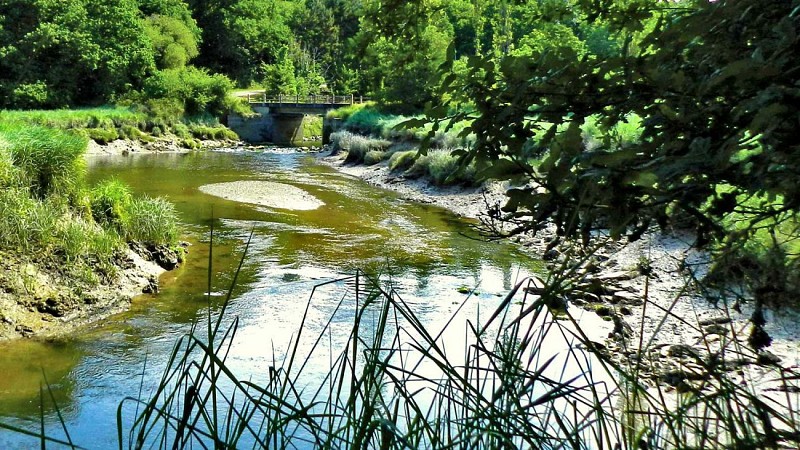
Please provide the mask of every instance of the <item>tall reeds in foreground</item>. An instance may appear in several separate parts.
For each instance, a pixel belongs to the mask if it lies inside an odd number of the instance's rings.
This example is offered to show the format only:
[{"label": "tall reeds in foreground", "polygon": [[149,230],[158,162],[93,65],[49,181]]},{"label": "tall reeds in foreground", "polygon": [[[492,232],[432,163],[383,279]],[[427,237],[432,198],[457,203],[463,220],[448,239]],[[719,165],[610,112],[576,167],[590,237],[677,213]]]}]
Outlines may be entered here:
[{"label": "tall reeds in foreground", "polygon": [[[274,357],[267,382],[257,383],[238,377],[228,360],[239,325],[237,317],[226,317],[230,291],[220,313],[199,324],[177,342],[155,392],[125,399],[117,409],[119,448],[399,448],[478,448],[610,449],[797,448],[800,438],[796,409],[797,398],[788,387],[799,378],[796,372],[778,368],[774,369],[786,391],[785,401],[777,402],[760,394],[752,384],[743,385],[732,377],[727,360],[688,355],[687,367],[681,372],[687,381],[676,390],[651,381],[658,376],[645,370],[650,348],[646,338],[622,344],[621,350],[635,362],[623,364],[587,333],[563,301],[582,274],[579,264],[563,265],[545,282],[531,278],[518,283],[498,305],[481,319],[464,318],[461,305],[443,328],[431,330],[387,280],[361,273],[317,285],[310,294],[305,313],[287,351]],[[320,331],[308,337],[307,315],[322,291],[335,289],[341,294],[336,309]],[[332,333],[340,312],[351,318],[348,338],[335,347]],[[645,313],[670,318],[675,307],[652,304],[645,293]],[[307,376],[313,363],[316,352],[325,356],[329,363],[322,376]],[[732,338],[729,345],[746,354]],[[469,294],[463,302],[476,300]]]},{"label": "tall reeds in foreground", "polygon": [[[532,279],[521,281],[483,321],[466,320],[457,313],[441,330],[430,330],[389,282],[362,273],[318,285],[310,294],[307,312],[322,289],[338,288],[343,291],[334,314],[309,345],[299,346],[307,333],[304,316],[286,354],[275,356],[268,383],[259,385],[238,377],[226,363],[239,324],[237,318],[224,318],[224,312],[182,338],[176,345],[158,388],[149,399],[126,399],[138,405],[131,429],[123,430],[123,404],[118,411],[120,448],[540,448],[601,449],[624,448],[783,448],[800,443],[800,431],[790,398],[788,408],[760,396],[754,388],[735,382],[719,361],[698,359],[692,366],[701,370],[684,389],[672,390],[649,386],[653,377],[638,365],[620,364],[584,332],[563,301],[576,272],[565,265],[545,283]],[[346,344],[334,349],[330,327],[340,310],[356,308]],[[314,351],[328,355],[329,368],[321,379],[305,377]],[[647,343],[643,339],[625,349],[641,360],[648,354]],[[797,378],[797,373],[781,370],[784,383]],[[669,316],[670,308],[659,311]]]}]

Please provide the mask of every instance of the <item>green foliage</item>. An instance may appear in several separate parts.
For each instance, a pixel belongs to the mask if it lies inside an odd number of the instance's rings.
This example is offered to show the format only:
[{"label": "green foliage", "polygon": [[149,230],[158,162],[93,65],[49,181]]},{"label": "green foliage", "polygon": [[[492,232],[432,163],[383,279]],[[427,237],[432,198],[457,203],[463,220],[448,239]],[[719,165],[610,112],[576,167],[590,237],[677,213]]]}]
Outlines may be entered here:
[{"label": "green foliage", "polygon": [[126,107],[97,107],[93,108],[47,110],[18,110],[0,111],[0,120],[5,121],[21,122],[26,124],[37,125],[53,128],[67,129],[78,128],[111,128],[125,125],[138,126],[145,123],[147,119],[146,114]]},{"label": "green foliage", "polygon": [[344,131],[331,134],[331,141],[334,152],[344,151],[348,153],[344,162],[351,163],[363,163],[367,154],[372,151],[385,151],[391,143],[385,140],[370,138]]},{"label": "green foliage", "polygon": [[125,236],[127,240],[131,240],[172,245],[176,244],[178,239],[177,216],[173,204],[163,198],[151,198],[145,197],[135,199],[128,205],[126,213],[127,218],[125,224]]},{"label": "green foliage", "polygon": [[372,107],[375,105],[374,102],[364,102],[366,103],[354,104],[345,106],[335,109],[331,110],[326,113],[326,118],[333,119],[339,119],[346,120],[355,113],[360,110],[367,107]]},{"label": "green foliage", "polygon": [[[457,157],[452,155],[450,150],[439,149],[430,151],[416,158],[411,166],[403,173],[407,176],[412,177],[424,177],[428,179],[436,185],[447,185],[462,184],[473,185],[477,183],[477,179],[474,167],[461,168]],[[397,160],[395,168],[399,167],[403,161]]]},{"label": "green foliage", "polygon": [[313,116],[309,115],[304,117],[303,122],[304,137],[322,136],[323,132],[323,121],[322,117],[318,116]]},{"label": "green foliage", "polygon": [[363,162],[366,165],[374,165],[382,162],[385,158],[388,152],[380,150],[370,150],[364,155]]},{"label": "green foliage", "polygon": [[405,171],[411,168],[414,164],[418,154],[418,151],[414,150],[409,150],[405,151],[401,151],[393,153],[389,159],[389,167],[391,171]]},{"label": "green foliage", "polygon": [[22,177],[22,182],[36,198],[43,199],[51,195],[61,195],[74,200],[82,187],[85,165],[83,157],[87,144],[86,138],[59,130],[38,126],[29,126],[13,122],[0,122],[0,150],[10,156],[14,166],[19,169],[18,175]]},{"label": "green foliage", "polygon": [[220,75],[211,75],[207,71],[191,67],[179,69],[171,69],[160,71],[145,81],[143,92],[147,99],[151,100],[156,99],[161,100],[163,106],[170,105],[168,111],[173,114],[177,112],[179,104],[183,112],[189,116],[205,114],[220,116],[226,112],[231,101],[228,96],[228,92],[233,89],[233,84],[227,77]]},{"label": "green foliage", "polygon": [[145,31],[152,44],[157,68],[162,70],[167,69],[179,69],[185,67],[188,62],[199,54],[196,38],[191,29],[181,19],[162,15],[152,15],[145,21]]},{"label": "green foliage", "polygon": [[221,125],[211,126],[200,124],[189,124],[189,131],[193,137],[206,140],[238,140],[239,138],[237,134],[231,130]]},{"label": "green foliage", "polygon": [[127,227],[129,212],[133,199],[129,187],[119,180],[113,179],[104,181],[93,187],[90,193],[90,201],[92,216],[97,223],[116,229],[119,233],[124,235]]},{"label": "green foliage", "polygon": [[90,128],[85,130],[88,137],[93,140],[102,145],[109,143],[120,138],[119,134],[115,128],[108,129],[104,128]]},{"label": "green foliage", "polygon": [[9,0],[0,5],[0,100],[0,107],[57,107],[104,102],[138,84],[154,66],[150,42],[146,37],[137,4],[132,0],[101,0],[90,2],[79,0]]}]

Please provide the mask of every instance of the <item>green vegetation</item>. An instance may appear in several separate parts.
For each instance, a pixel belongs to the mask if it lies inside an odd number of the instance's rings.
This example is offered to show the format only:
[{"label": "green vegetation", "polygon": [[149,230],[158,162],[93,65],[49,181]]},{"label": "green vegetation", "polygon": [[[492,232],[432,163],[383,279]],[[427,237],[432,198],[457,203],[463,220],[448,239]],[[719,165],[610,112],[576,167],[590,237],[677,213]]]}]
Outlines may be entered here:
[{"label": "green vegetation", "polygon": [[[224,448],[313,446],[323,448],[447,448],[462,444],[477,448],[565,448],[579,449],[604,448],[781,448],[796,445],[798,428],[792,407],[757,395],[736,380],[722,364],[686,356],[684,369],[651,387],[643,367],[653,362],[647,356],[634,368],[617,365],[615,358],[587,336],[569,310],[549,310],[549,300],[569,295],[571,282],[583,275],[565,265],[544,283],[540,296],[527,295],[526,290],[541,283],[530,279],[521,280],[494,310],[476,325],[466,324],[458,313],[440,330],[429,330],[389,282],[361,274],[318,285],[309,297],[307,311],[316,304],[316,288],[339,286],[345,291],[335,311],[347,304],[359,305],[355,312],[334,313],[317,335],[307,336],[306,316],[299,318],[300,328],[283,354],[270,356],[277,362],[267,381],[260,384],[240,378],[226,360],[238,332],[238,320],[225,317],[233,289],[228,294],[217,315],[208,307],[208,317],[176,342],[156,390],[144,396],[128,397],[120,403],[117,421],[120,447],[182,448],[215,446]],[[322,377],[305,378],[307,368],[318,354],[332,363]],[[333,326],[346,319],[338,314],[347,314],[350,335],[342,342],[328,341]],[[649,355],[651,349],[641,342],[627,344],[637,355]],[[796,372],[775,370],[785,388]],[[23,431],[49,442],[60,442],[41,432]],[[444,335],[464,335],[464,340],[453,344]],[[695,376],[692,365],[701,367],[705,376]],[[757,357],[746,350],[742,358]]]},{"label": "green vegetation", "polygon": [[[116,269],[115,260],[121,253],[125,241],[138,240],[160,244],[175,245],[177,241],[176,216],[170,205],[162,199],[134,199],[126,186],[116,181],[108,181],[90,190],[86,190],[84,153],[87,145],[86,138],[54,128],[25,124],[21,121],[1,121],[0,126],[0,249],[20,253],[45,261],[68,263],[64,270],[88,281],[97,282],[99,278],[113,276]],[[75,125],[76,116],[65,114],[59,120]],[[53,126],[55,118],[49,117],[49,124]]]},{"label": "green vegetation", "polygon": [[[89,138],[101,144],[106,144],[118,139],[125,139],[151,143],[155,137],[161,137],[171,133],[187,143],[183,147],[196,148],[201,145],[190,138],[210,140],[238,140],[238,136],[231,130],[221,125],[217,119],[208,115],[183,118],[183,107],[173,102],[176,107],[172,113],[157,112],[152,110],[142,111],[120,106],[114,107],[61,110],[28,110],[0,111],[0,123],[6,124],[9,129],[26,129],[33,124],[42,129],[51,129],[54,134],[57,129],[70,131],[72,135],[85,139]],[[154,99],[151,103],[161,101]]]}]

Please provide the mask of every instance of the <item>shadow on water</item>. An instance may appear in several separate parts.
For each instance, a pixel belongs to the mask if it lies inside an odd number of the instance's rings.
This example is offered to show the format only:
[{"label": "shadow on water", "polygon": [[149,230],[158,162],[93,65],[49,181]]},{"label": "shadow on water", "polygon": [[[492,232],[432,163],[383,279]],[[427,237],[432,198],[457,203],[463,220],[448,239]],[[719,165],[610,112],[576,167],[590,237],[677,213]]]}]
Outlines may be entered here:
[{"label": "shadow on water", "polygon": [[[395,286],[404,293],[424,321],[441,322],[465,296],[456,290],[461,286],[479,286],[475,304],[488,310],[522,276],[542,270],[540,263],[522,256],[512,246],[477,241],[463,236],[471,231],[468,223],[439,208],[407,203],[394,195],[320,165],[307,155],[290,152],[221,151],[184,154],[137,155],[125,157],[95,157],[88,162],[91,183],[113,177],[130,184],[137,195],[164,196],[175,204],[191,247],[188,260],[182,267],[161,277],[161,291],[156,295],[144,295],[134,299],[131,309],[60,342],[21,341],[4,344],[0,357],[0,421],[19,423],[38,419],[39,383],[44,368],[75,441],[89,448],[105,448],[116,444],[115,418],[117,405],[124,396],[147,392],[158,379],[174,342],[196,321],[205,320],[210,217],[214,216],[213,281],[210,295],[212,312],[218,312],[251,231],[254,235],[227,313],[241,320],[239,339],[231,360],[243,377],[262,378],[273,363],[273,352],[282,353],[299,324],[298,305],[304,305],[313,286],[321,280],[337,278],[358,268],[371,272],[389,273]],[[279,210],[221,199],[200,192],[199,186],[240,180],[266,180],[294,185],[319,198],[326,205],[311,211]],[[333,300],[316,305],[310,315],[311,326],[322,326]],[[25,448],[27,441],[0,430],[0,448]],[[343,321],[353,314],[352,309],[339,312]],[[47,412],[49,426],[56,427],[51,412]]]}]

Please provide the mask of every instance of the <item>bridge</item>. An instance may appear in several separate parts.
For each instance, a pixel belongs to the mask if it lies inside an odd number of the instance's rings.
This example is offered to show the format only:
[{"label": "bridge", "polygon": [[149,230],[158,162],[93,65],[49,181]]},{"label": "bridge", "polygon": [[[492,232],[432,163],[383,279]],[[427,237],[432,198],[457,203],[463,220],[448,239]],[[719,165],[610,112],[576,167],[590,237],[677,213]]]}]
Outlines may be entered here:
[{"label": "bridge", "polygon": [[247,100],[247,102],[258,115],[254,117],[244,117],[234,114],[228,115],[228,126],[236,132],[245,141],[254,143],[267,142],[286,145],[302,141],[304,137],[304,130],[307,116],[323,116],[323,144],[327,143],[331,130],[331,125],[325,116],[328,111],[350,105],[364,103],[369,100],[361,96],[349,95],[271,95],[261,92],[250,92],[238,93],[239,97]]}]

